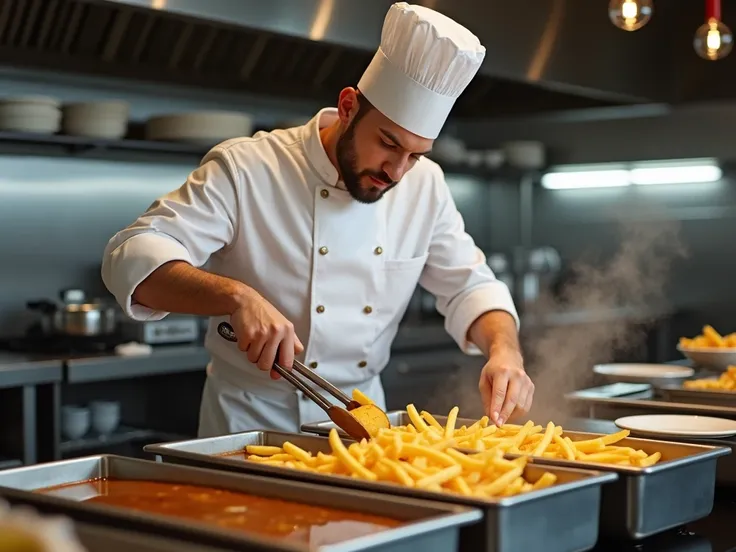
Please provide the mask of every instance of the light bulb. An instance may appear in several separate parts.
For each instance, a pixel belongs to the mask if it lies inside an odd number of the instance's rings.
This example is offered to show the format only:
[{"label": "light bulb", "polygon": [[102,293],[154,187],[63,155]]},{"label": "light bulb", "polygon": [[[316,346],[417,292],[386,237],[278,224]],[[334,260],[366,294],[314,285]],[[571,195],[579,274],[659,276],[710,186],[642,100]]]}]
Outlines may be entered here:
[{"label": "light bulb", "polygon": [[610,0],[609,5],[609,17],[614,25],[626,31],[634,31],[639,29],[645,25],[651,18],[653,11],[652,0]]},{"label": "light bulb", "polygon": [[733,45],[733,36],[729,28],[721,21],[715,18],[710,18],[708,21],[698,28],[695,34],[693,45],[696,52],[699,56],[707,60],[717,60],[726,57],[732,49]]}]

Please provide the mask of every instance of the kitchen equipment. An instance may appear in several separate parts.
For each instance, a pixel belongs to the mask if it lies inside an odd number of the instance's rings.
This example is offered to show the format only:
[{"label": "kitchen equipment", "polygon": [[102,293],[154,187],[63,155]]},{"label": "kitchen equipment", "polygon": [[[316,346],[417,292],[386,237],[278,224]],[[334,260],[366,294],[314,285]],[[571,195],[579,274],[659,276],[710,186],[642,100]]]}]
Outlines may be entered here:
[{"label": "kitchen equipment", "polygon": [[[618,477],[613,484],[604,486],[602,490],[601,507],[601,534],[609,537],[640,539],[707,516],[712,508],[715,495],[716,469],[718,458],[731,454],[731,450],[723,446],[710,446],[643,439],[627,438],[617,441],[617,445],[629,447],[651,454],[658,451],[663,455],[661,461],[653,466],[639,467],[537,457],[530,458],[533,464],[546,467],[553,466],[617,473]],[[301,431],[323,435],[333,427],[329,421],[301,425]],[[412,423],[406,411],[392,411],[387,413],[392,425],[404,425]],[[602,437],[602,434],[582,432],[564,431],[563,435],[574,441],[587,440]],[[474,424],[476,420],[459,418],[455,421],[457,426]],[[447,416],[435,415],[435,419],[442,425],[447,424]],[[507,454],[508,459],[519,455]]]},{"label": "kitchen equipment", "polygon": [[[482,514],[477,508],[444,503],[299,482],[161,463],[112,455],[97,455],[0,471],[0,496],[12,503],[25,503],[45,512],[60,513],[76,521],[133,530],[145,536],[164,536],[202,545],[220,546],[229,550],[299,552],[343,552],[347,551],[398,552],[415,549],[427,552],[457,552],[460,530],[467,526],[477,527]],[[50,494],[33,492],[43,488],[65,486],[100,479],[139,480],[213,487],[249,495],[393,518],[402,522],[399,526],[370,534],[350,537],[337,544],[315,543],[311,546],[282,538],[257,535],[237,528],[221,527],[211,523],[182,519],[163,514],[144,513],[123,507],[83,502]],[[329,524],[326,529],[336,535],[340,526]]]},{"label": "kitchen equipment", "polygon": [[124,320],[121,325],[121,334],[126,340],[153,345],[190,343],[198,340],[200,333],[200,322],[196,316],[172,315],[164,319],[155,321],[144,321]]},{"label": "kitchen equipment", "polygon": [[[244,460],[243,456],[228,455],[229,452],[242,451],[249,445],[281,446],[287,441],[314,455],[332,452],[327,438],[308,435],[266,431],[251,431],[211,438],[147,445],[143,450],[156,455],[165,463],[180,464],[268,476],[276,481],[295,480],[313,483],[329,488],[338,487],[349,489],[353,492],[372,491],[382,495],[431,500],[477,508],[483,512],[482,523],[461,528],[460,549],[464,551],[506,552],[530,551],[561,552],[592,549],[598,537],[601,489],[610,486],[617,478],[616,474],[589,470],[553,467],[543,467],[527,464],[523,474],[526,479],[534,482],[545,472],[552,472],[557,478],[556,483],[550,487],[510,497],[498,497],[480,498],[410,487],[383,481],[370,481],[347,476],[316,473]],[[539,523],[530,528],[530,520],[545,520]]]},{"label": "kitchen equipment", "polygon": [[514,275],[507,255],[499,252],[487,253],[487,263],[498,280],[499,280],[506,284],[510,291],[514,291]]},{"label": "kitchen equipment", "polygon": [[39,311],[42,315],[41,323],[42,333],[50,335],[81,336],[101,336],[114,334],[117,324],[117,309],[101,301],[86,302],[85,293],[81,290],[74,289],[61,291],[61,303],[57,303],[46,300],[29,301],[26,306],[32,310]]},{"label": "kitchen equipment", "polygon": [[677,382],[681,382],[692,376],[695,372],[692,368],[669,364],[625,363],[618,363],[614,364],[599,364],[594,366],[593,371],[607,380],[612,382],[631,383],[648,383],[654,385]]},{"label": "kitchen equipment", "polygon": [[507,164],[515,168],[532,171],[544,168],[546,164],[546,155],[545,146],[542,142],[521,140],[507,142],[502,145],[502,148]]},{"label": "kitchen equipment", "polygon": [[[372,431],[381,427],[389,428],[389,422],[385,413],[373,404],[363,405],[353,400],[325,379],[319,376],[295,359],[293,366],[293,370],[319,386],[346,405],[346,409],[331,404],[309,386],[301,381],[295,374],[274,362],[273,369],[323,409],[334,423],[352,437],[358,440],[371,438]],[[237,337],[231,325],[223,321],[218,327],[218,333],[226,340],[237,343]]]},{"label": "kitchen equipment", "polygon": [[520,305],[530,305],[539,299],[551,293],[555,285],[562,266],[561,258],[558,251],[552,247],[546,246],[531,248],[521,246],[514,249],[513,256],[513,270],[515,274],[515,285],[514,291],[515,301]]}]

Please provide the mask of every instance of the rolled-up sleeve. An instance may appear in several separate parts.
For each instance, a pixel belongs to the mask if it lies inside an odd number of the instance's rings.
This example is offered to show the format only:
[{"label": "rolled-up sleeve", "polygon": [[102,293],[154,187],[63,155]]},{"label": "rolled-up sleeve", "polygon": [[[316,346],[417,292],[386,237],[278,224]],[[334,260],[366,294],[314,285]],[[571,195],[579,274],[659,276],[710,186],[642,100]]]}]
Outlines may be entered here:
[{"label": "rolled-up sleeve", "polygon": [[445,328],[466,354],[481,354],[480,350],[466,338],[469,328],[478,317],[489,311],[500,310],[511,314],[519,328],[519,318],[508,286],[497,278],[487,264],[485,256],[465,229],[463,218],[458,211],[442,174],[438,168],[436,187],[439,206],[429,247],[429,255],[419,283],[437,298],[437,309],[445,318]]},{"label": "rolled-up sleeve", "polygon": [[184,261],[198,267],[204,265],[213,253],[229,245],[237,233],[239,185],[237,170],[227,149],[214,149],[204,158],[201,165],[192,172],[181,187],[159,198],[134,222],[111,238],[103,254],[102,280],[129,317],[138,320],[160,320],[170,313],[150,309],[133,301],[132,296],[138,285],[163,264],[173,261]]}]

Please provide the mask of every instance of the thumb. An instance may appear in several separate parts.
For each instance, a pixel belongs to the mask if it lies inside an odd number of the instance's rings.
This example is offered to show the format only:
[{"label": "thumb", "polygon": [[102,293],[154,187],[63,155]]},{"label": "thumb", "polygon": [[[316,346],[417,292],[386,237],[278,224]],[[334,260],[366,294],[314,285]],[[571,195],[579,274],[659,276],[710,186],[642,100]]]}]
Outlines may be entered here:
[{"label": "thumb", "polygon": [[299,338],[295,336],[295,344],[294,346],[295,354],[299,354],[303,352],[304,351],[304,347]]}]

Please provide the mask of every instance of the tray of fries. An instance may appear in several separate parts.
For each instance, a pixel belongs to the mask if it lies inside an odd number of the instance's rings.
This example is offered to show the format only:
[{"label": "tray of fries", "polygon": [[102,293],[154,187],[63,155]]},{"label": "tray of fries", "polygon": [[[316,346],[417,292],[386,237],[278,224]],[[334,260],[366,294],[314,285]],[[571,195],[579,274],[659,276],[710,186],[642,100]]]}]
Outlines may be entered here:
[{"label": "tray of fries", "polygon": [[[556,552],[591,549],[598,539],[601,487],[616,480],[616,474],[570,468],[535,466],[525,458],[509,460],[498,453],[465,454],[449,447],[431,446],[418,435],[389,429],[369,442],[340,439],[335,429],[327,437],[264,431],[253,431],[206,439],[147,445],[144,449],[166,462],[252,473],[409,497],[428,499],[475,507],[484,513],[483,521],[475,526],[460,528],[460,550],[485,550],[493,552],[532,551]],[[545,519],[533,532],[528,529],[530,519]]]},{"label": "tray of fries", "polygon": [[736,366],[730,366],[718,376],[688,379],[681,384],[672,384],[662,385],[657,387],[658,394],[664,399],[670,401],[682,401],[717,406],[736,407]]},{"label": "tray of fries", "polygon": [[[532,464],[561,467],[572,467],[617,473],[618,479],[614,484],[603,486],[600,531],[607,536],[640,539],[707,516],[712,511],[716,482],[717,459],[732,452],[728,447],[629,438],[627,429],[610,435],[567,431],[551,422],[545,426],[537,425],[530,421],[523,425],[507,424],[499,428],[489,423],[487,416],[477,420],[458,418],[458,407],[453,408],[447,416],[435,416],[425,411],[418,412],[413,405],[408,405],[407,410],[387,412],[393,429],[412,434],[426,435],[427,440],[451,442],[451,447],[466,453],[474,451],[500,451],[508,459],[527,457]],[[301,430],[318,434],[332,430],[330,421],[303,425]],[[671,504],[663,509],[660,504]]]}]

